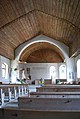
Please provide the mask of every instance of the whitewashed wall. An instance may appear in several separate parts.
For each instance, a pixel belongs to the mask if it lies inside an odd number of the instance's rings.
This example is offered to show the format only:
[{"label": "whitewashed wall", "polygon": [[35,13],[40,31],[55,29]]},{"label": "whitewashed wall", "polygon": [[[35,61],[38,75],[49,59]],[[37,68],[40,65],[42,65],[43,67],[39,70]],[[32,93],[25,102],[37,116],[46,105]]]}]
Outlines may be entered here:
[{"label": "whitewashed wall", "polygon": [[75,58],[75,74],[76,80],[78,80],[80,81],[80,77],[79,80],[77,77],[77,62],[79,58],[80,60],[80,54],[76,57]]},{"label": "whitewashed wall", "polygon": [[[36,78],[38,80],[42,78],[43,79],[51,79],[50,74],[50,68],[51,66],[55,66],[56,70],[56,78],[59,78],[59,66],[64,63],[59,63],[61,64],[57,63],[28,63],[24,64],[19,64],[19,68],[22,69],[26,70],[25,71],[25,75],[27,78],[27,70],[25,69],[30,68],[30,73],[32,81],[34,81]],[[20,79],[22,77],[20,72]],[[54,80],[54,82],[55,82],[55,81]]]}]

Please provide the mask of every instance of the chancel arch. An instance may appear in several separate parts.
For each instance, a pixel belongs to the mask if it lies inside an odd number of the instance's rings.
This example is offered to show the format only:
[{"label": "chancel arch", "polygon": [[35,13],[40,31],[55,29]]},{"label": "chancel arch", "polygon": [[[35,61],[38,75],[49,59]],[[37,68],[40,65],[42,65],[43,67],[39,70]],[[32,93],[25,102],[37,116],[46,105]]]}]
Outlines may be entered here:
[{"label": "chancel arch", "polygon": [[[40,42],[38,43],[43,42],[47,42],[51,44],[56,46],[62,53],[65,61],[66,62],[67,72],[67,79],[69,82],[69,77],[69,73],[73,72],[74,69],[73,66],[74,61],[73,63],[73,58],[69,58],[69,47],[62,43],[63,42],[57,41],[51,38],[44,35],[40,35],[38,36],[37,36],[34,38],[26,42],[25,42],[18,47],[17,48],[15,51],[15,60],[12,61],[11,66],[12,67],[17,68],[15,67],[19,67],[18,66],[19,59],[24,50],[30,46],[31,45],[35,43],[36,43]],[[13,76],[13,72],[14,72],[13,70],[12,74]],[[74,80],[72,79],[70,79],[70,80]]]}]

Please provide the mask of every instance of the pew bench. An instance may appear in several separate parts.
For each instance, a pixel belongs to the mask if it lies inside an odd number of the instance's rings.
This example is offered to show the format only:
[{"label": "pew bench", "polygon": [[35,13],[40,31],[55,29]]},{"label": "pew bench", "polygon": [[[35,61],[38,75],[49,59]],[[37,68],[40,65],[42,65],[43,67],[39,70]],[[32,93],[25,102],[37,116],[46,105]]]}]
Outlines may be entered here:
[{"label": "pew bench", "polygon": [[37,87],[36,90],[38,92],[80,92],[80,85],[46,85],[48,86]]},{"label": "pew bench", "polygon": [[13,109],[15,108],[11,109],[13,108],[9,109],[10,108],[6,109],[0,109],[0,119],[80,119],[80,111],[73,110],[75,111],[71,110],[66,110],[68,111],[62,110],[64,111],[58,110],[51,110],[53,111],[45,110],[32,110],[18,109]]},{"label": "pew bench", "polygon": [[80,92],[31,92],[30,95],[30,97],[34,97],[37,98],[35,97],[46,98],[80,98]]},{"label": "pew bench", "polygon": [[78,98],[45,98],[35,97],[37,98],[32,97],[28,97],[24,96],[26,97],[22,96],[24,97],[19,97],[18,100],[18,106],[20,109],[24,109],[33,110],[31,109],[36,110],[80,110],[80,99]]}]

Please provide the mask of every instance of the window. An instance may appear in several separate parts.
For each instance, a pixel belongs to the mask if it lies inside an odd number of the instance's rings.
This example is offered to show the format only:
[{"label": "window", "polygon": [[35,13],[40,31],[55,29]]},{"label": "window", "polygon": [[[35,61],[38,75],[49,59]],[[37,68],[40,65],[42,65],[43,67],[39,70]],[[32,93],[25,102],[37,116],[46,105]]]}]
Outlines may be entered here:
[{"label": "window", "polygon": [[2,78],[5,78],[6,76],[6,64],[2,63]]},{"label": "window", "polygon": [[56,78],[56,70],[55,66],[51,66],[50,69],[50,78],[51,76],[53,80],[54,79]]},{"label": "window", "polygon": [[77,78],[80,78],[80,59],[78,59],[77,64]]},{"label": "window", "polygon": [[62,64],[59,68],[59,78],[62,79],[66,79],[66,65]]}]

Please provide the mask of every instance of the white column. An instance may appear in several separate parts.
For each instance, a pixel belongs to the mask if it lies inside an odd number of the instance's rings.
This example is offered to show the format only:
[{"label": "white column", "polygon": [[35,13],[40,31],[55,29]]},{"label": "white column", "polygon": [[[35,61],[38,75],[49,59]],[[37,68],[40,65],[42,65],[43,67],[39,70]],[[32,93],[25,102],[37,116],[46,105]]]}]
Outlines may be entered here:
[{"label": "white column", "polygon": [[17,95],[16,94],[16,87],[14,87],[14,96],[15,100]]},{"label": "white column", "polygon": [[73,58],[68,58],[66,62],[67,68],[67,80],[68,82],[75,81],[76,80],[75,73],[75,59]]},{"label": "white column", "polygon": [[8,88],[9,96],[9,101],[11,101],[11,92],[10,88]]},{"label": "white column", "polygon": [[24,92],[26,95],[26,85],[24,88]]},{"label": "white column", "polygon": [[28,88],[28,97],[30,97],[30,93]]},{"label": "white column", "polygon": [[1,89],[1,106],[4,105],[4,96],[3,89]]},{"label": "white column", "polygon": [[21,87],[22,89],[22,96],[23,94],[23,86]]},{"label": "white column", "polygon": [[20,85],[18,88],[18,94],[20,97]]}]

